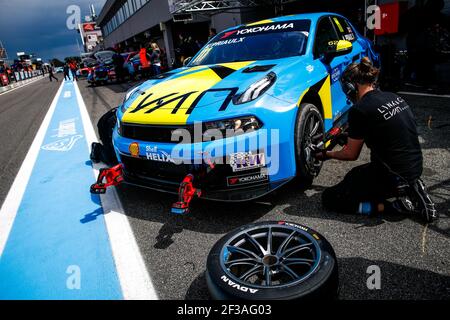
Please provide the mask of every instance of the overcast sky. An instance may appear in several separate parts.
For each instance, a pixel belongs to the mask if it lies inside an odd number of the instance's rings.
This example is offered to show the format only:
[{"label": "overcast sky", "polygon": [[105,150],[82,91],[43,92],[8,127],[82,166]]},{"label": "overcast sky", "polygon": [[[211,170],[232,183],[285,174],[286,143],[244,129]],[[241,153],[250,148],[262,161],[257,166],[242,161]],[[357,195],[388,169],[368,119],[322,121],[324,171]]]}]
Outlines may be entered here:
[{"label": "overcast sky", "polygon": [[67,56],[79,55],[76,38],[82,46],[79,34],[74,30],[69,30],[66,25],[66,21],[69,16],[66,12],[69,5],[78,5],[81,10],[81,15],[82,19],[89,14],[89,5],[94,4],[98,16],[102,7],[106,0],[0,0],[0,38],[7,51],[9,59],[16,59],[16,53],[20,51],[24,51],[28,53],[36,53],[37,56],[47,60],[55,57],[61,59]]}]

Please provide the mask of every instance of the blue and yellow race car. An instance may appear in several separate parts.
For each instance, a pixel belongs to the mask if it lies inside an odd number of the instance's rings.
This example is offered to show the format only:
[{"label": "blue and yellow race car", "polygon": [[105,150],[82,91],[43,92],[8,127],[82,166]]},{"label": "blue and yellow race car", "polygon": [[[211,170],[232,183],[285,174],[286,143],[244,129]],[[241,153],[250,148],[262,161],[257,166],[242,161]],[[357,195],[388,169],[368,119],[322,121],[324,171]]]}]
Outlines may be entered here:
[{"label": "blue and yellow race car", "polygon": [[339,80],[342,72],[349,64],[367,56],[377,65],[378,58],[369,40],[362,37],[345,17],[331,13],[317,13],[279,17],[230,28],[218,34],[180,68],[155,77],[128,91],[121,106],[117,109],[117,123],[112,135],[113,145],[125,182],[158,190],[179,193],[181,203],[195,195],[214,200],[239,201],[254,199],[273,191],[295,177],[309,185],[320,170],[322,164],[312,156],[308,146],[321,140],[351,106]]}]

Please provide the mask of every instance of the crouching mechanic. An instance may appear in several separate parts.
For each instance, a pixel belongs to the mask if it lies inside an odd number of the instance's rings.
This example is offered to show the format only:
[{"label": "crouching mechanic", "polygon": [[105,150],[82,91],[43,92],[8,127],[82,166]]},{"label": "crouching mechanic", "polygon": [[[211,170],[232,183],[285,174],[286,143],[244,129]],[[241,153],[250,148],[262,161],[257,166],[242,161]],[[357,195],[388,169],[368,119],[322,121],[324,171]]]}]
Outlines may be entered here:
[{"label": "crouching mechanic", "polygon": [[[341,81],[345,94],[355,103],[349,111],[347,144],[340,151],[325,151],[316,153],[316,157],[321,160],[334,159],[346,161],[354,161],[359,157],[364,142],[371,151],[371,159],[370,163],[353,168],[340,183],[323,191],[322,200],[325,208],[336,212],[370,214],[393,210],[404,212],[420,212],[428,223],[436,218],[436,211],[433,203],[427,194],[423,183],[420,179],[422,172],[422,154],[414,117],[407,103],[400,97],[393,93],[381,91],[375,88],[379,71],[368,58],[363,58],[360,63],[353,63],[344,72]],[[390,198],[398,199],[392,202],[385,201]]]}]

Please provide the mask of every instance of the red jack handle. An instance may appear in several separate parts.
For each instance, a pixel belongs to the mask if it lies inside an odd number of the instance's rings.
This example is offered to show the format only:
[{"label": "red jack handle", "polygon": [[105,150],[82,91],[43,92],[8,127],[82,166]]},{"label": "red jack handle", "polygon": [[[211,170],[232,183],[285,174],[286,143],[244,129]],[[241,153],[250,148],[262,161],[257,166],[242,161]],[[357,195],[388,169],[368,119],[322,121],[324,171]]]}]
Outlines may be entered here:
[{"label": "red jack handle", "polygon": [[106,188],[117,185],[124,181],[122,173],[123,167],[121,163],[115,166],[110,168],[103,168],[99,170],[99,174],[97,180],[97,182],[90,187],[90,192],[94,194],[102,194],[106,193]]},{"label": "red jack handle", "polygon": [[194,196],[201,197],[201,190],[194,187],[193,182],[194,177],[192,174],[188,174],[183,180],[180,184],[178,195],[179,197],[178,202],[174,203],[171,209],[171,213],[176,214],[183,215],[189,213],[189,205],[192,200]]}]

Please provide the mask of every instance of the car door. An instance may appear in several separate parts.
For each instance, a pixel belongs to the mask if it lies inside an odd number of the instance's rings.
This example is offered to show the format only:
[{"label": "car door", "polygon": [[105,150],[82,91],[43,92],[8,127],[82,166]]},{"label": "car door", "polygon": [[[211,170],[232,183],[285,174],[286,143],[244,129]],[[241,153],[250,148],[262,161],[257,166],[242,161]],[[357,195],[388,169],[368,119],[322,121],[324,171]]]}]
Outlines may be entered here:
[{"label": "car door", "polygon": [[[323,64],[327,71],[330,77],[330,86],[331,106],[324,105],[326,121],[329,115],[333,121],[343,113],[351,106],[351,102],[347,98],[343,92],[341,84],[339,80],[346,67],[351,63],[354,50],[354,48],[350,54],[336,57],[330,62],[327,64],[323,58],[328,50],[331,43],[340,40],[347,40],[343,38],[343,32],[340,32],[341,28],[344,32],[345,30],[341,23],[339,28],[335,20],[336,16],[327,16],[322,18],[318,23],[314,45],[314,57],[321,59]],[[331,108],[331,110],[326,109]]]},{"label": "car door", "polygon": [[350,108],[352,104],[350,100],[344,95],[340,81],[339,81],[343,71],[352,63],[360,60],[365,49],[363,47],[360,42],[357,41],[357,35],[349,22],[344,18],[340,16],[331,16],[330,18],[337,33],[340,40],[350,41],[352,44],[352,51],[348,54],[335,58],[332,62],[331,71],[332,95],[337,103],[336,107],[334,109],[333,116],[334,120]]},{"label": "car door", "polygon": [[333,121],[333,115],[337,105],[336,100],[337,96],[334,91],[331,85],[331,72],[335,63],[333,60],[331,64],[325,63],[325,56],[329,49],[330,44],[339,40],[339,37],[329,16],[323,16],[317,23],[314,41],[313,52],[314,60],[317,61],[316,73],[323,73],[327,76],[326,77],[321,85],[321,89],[318,93],[322,101],[324,114],[325,129],[328,130],[331,128]]}]

